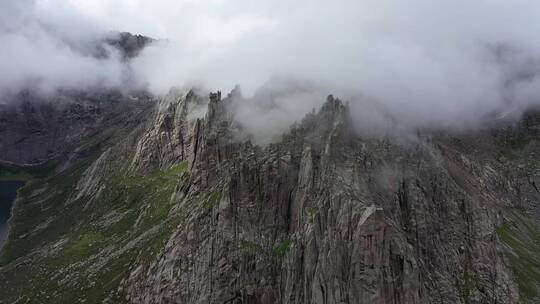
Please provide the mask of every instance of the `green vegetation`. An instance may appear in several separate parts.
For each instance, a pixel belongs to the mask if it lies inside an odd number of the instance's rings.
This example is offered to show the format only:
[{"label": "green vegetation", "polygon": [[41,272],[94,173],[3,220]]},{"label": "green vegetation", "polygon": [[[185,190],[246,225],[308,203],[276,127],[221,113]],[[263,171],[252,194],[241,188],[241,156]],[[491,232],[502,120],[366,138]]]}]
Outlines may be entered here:
[{"label": "green vegetation", "polygon": [[458,281],[457,286],[460,293],[462,299],[465,304],[469,304],[471,300],[470,297],[471,297],[471,293],[474,287],[474,281],[472,276],[467,267],[466,266],[463,273],[463,277]]},{"label": "green vegetation", "polygon": [[[180,207],[172,210],[177,203],[174,198],[177,188],[190,181],[186,161],[170,168],[145,175],[137,175],[129,169],[129,160],[124,162],[112,175],[104,180],[101,192],[75,200],[73,193],[76,183],[95,158],[83,161],[66,173],[48,176],[38,183],[32,183],[20,190],[22,208],[17,208],[13,224],[13,235],[20,236],[8,242],[0,254],[0,264],[10,268],[15,259],[31,259],[33,263],[24,263],[12,271],[0,275],[0,279],[10,282],[9,286],[17,286],[17,290],[0,289],[0,299],[14,300],[9,296],[26,294],[30,303],[56,303],[60,301],[100,303],[106,300],[111,303],[122,302],[122,295],[118,291],[119,283],[139,264],[147,268],[178,226],[182,224],[185,214]],[[222,193],[216,192],[209,195],[205,203],[212,205],[218,201]],[[42,230],[36,229],[36,223],[47,223]],[[36,254],[36,248],[43,248],[45,254]]]},{"label": "green vegetation", "polygon": [[40,164],[29,166],[19,166],[11,164],[5,163],[0,163],[0,180],[6,181],[7,180],[13,180],[27,182],[33,179],[43,178],[51,174],[55,168],[57,164],[57,162],[53,160]]},{"label": "green vegetation", "polygon": [[[38,180],[31,180],[18,191],[19,198],[17,208],[13,209],[13,214],[10,223],[10,237],[0,253],[0,267],[19,257],[27,255],[32,249],[61,238],[76,222],[82,212],[82,206],[78,204],[72,204],[68,206],[64,206],[74,186],[74,181],[78,180],[93,159],[88,159],[75,166],[68,172],[57,174],[53,171],[48,177]],[[36,230],[37,223],[45,223],[51,221],[44,230]],[[58,221],[52,221],[55,217]],[[14,235],[19,237],[14,239]]]},{"label": "green vegetation", "polygon": [[244,250],[250,252],[256,253],[264,256],[267,255],[267,251],[261,245],[254,242],[249,241],[245,240],[240,240],[240,244],[239,248],[240,250]]},{"label": "green vegetation", "polygon": [[269,250],[271,248],[266,249],[261,245],[257,243],[245,240],[241,240],[239,248],[240,250],[244,250],[262,255],[271,258],[277,258],[282,259],[289,250],[292,243],[290,240],[287,239],[277,244]]},{"label": "green vegetation", "polygon": [[273,254],[279,258],[283,258],[286,253],[289,249],[291,244],[291,241],[287,239],[278,244],[274,246],[273,250]]},{"label": "green vegetation", "polygon": [[104,242],[104,237],[98,232],[88,232],[88,233],[81,235],[78,240],[73,243],[67,248],[65,249],[65,253],[66,257],[74,257],[79,258],[82,256],[88,255],[88,253],[93,251],[91,247],[99,247],[100,243]]},{"label": "green vegetation", "polygon": [[204,201],[202,206],[205,211],[209,211],[213,209],[219,202],[221,199],[221,195],[222,197],[221,191],[215,191],[211,193],[205,201]]},{"label": "green vegetation", "polygon": [[[157,171],[144,176],[135,175],[130,173],[127,164],[118,172],[111,177],[107,182],[103,200],[104,202],[97,211],[100,216],[104,216],[111,211],[124,212],[131,212],[126,218],[114,225],[110,231],[112,236],[116,231],[122,233],[128,228],[134,228],[138,231],[146,231],[166,217],[171,207],[171,197],[176,186],[180,183],[187,181],[188,176],[184,174],[187,168],[187,163],[183,162],[163,171]],[[135,210],[140,212],[133,212]]]},{"label": "green vegetation", "polygon": [[505,212],[505,219],[504,224],[497,228],[497,233],[499,237],[505,245],[505,250],[511,262],[513,271],[514,277],[519,287],[521,299],[523,303],[540,303],[540,230],[536,223],[535,223],[520,212],[514,209],[507,209]]},{"label": "green vegetation", "polygon": [[456,164],[452,163],[448,163],[447,167],[448,171],[448,172],[456,184],[458,186],[463,190],[468,193],[474,193],[475,189],[474,190],[474,186],[471,181],[472,180],[468,173],[467,173],[461,168]]}]

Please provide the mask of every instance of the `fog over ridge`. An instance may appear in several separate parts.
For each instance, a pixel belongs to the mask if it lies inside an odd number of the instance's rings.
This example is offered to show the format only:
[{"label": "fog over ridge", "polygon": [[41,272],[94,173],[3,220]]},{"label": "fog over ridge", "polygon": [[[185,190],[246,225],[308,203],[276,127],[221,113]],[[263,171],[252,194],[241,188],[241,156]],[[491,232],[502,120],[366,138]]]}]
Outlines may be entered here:
[{"label": "fog over ridge", "polygon": [[[534,0],[452,1],[404,0],[376,1],[372,0],[310,1],[291,1],[203,0],[112,1],[100,0],[23,0],[1,2],[0,10],[0,92],[15,92],[31,84],[45,92],[63,88],[91,89],[97,87],[147,89],[158,95],[165,95],[172,86],[188,87],[194,85],[227,92],[238,83],[252,104],[244,104],[236,109],[238,117],[263,137],[273,128],[291,123],[324,101],[320,97],[331,93],[350,102],[354,118],[375,124],[388,113],[409,127],[473,127],[485,117],[501,116],[518,117],[526,109],[540,106],[540,40],[535,39],[540,33],[540,3]],[[127,31],[164,40],[146,47],[140,55],[126,63],[115,49],[106,46],[109,56],[102,58],[93,57],[91,47],[111,34],[111,30]],[[290,88],[292,93],[280,95],[271,111],[258,104],[261,90],[277,86]]]}]

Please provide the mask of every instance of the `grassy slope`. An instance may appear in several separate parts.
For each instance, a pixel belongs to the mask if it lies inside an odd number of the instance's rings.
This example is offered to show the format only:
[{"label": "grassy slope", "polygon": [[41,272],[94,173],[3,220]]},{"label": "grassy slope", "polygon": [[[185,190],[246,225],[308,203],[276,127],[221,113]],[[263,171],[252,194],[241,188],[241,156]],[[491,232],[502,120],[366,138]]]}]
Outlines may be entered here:
[{"label": "grassy slope", "polygon": [[[521,300],[522,303],[540,303],[540,228],[539,223],[530,217],[531,216],[519,208],[507,208],[503,211],[504,219],[503,224],[496,229],[497,233],[503,244],[505,252],[511,263],[514,279],[518,286]],[[521,133],[511,133],[499,137],[497,159],[513,170],[520,167],[529,168],[531,173],[538,172],[540,165],[537,152],[540,144],[538,140],[538,134],[533,132],[521,131]]]},{"label": "grassy slope", "polygon": [[[182,212],[168,214],[173,206],[172,194],[177,186],[188,181],[187,164],[183,162],[167,170],[152,173],[146,176],[136,176],[130,173],[126,164],[105,182],[106,186],[99,198],[90,201],[91,197],[84,197],[70,204],[65,203],[74,187],[73,181],[78,179],[93,159],[86,159],[67,173],[49,177],[38,183],[31,183],[21,190],[19,204],[12,227],[13,235],[20,236],[8,242],[0,255],[0,280],[5,283],[5,288],[0,288],[0,303],[12,303],[22,294],[21,303],[74,303],[84,300],[88,303],[97,303],[105,300],[115,303],[122,301],[118,289],[121,280],[129,273],[133,265],[143,264],[156,254],[182,220]],[[46,229],[35,231],[36,223],[47,223]]]},{"label": "grassy slope", "polygon": [[497,228],[497,233],[504,244],[505,251],[511,262],[514,276],[519,288],[521,299],[523,303],[540,303],[540,227],[533,221],[515,209],[507,209],[505,212],[504,224]]},{"label": "grassy slope", "polygon": [[7,163],[0,163],[0,181],[7,181],[11,180],[27,182],[31,180],[36,179],[42,178],[50,174],[54,169],[56,165],[56,161],[52,160],[38,165],[21,167]]}]

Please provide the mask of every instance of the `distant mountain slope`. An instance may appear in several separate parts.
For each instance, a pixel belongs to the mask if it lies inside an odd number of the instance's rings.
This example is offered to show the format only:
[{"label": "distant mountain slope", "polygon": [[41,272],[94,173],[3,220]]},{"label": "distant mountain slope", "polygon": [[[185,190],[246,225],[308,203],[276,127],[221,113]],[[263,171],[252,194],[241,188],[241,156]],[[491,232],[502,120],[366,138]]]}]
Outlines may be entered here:
[{"label": "distant mountain slope", "polygon": [[115,35],[105,40],[107,43],[121,51],[125,58],[133,58],[137,56],[142,50],[150,44],[156,40],[142,35],[134,35],[130,33],[126,32],[122,32]]},{"label": "distant mountain slope", "polygon": [[39,163],[50,159],[72,150],[94,136],[105,136],[105,132],[110,129],[112,123],[119,122],[123,124],[130,119],[131,111],[137,111],[141,108],[153,106],[146,100],[150,97],[143,94],[135,94],[131,96],[126,96],[118,92],[106,91],[99,93],[71,92],[60,92],[51,97],[43,98],[29,91],[25,91],[16,96],[16,100],[5,105],[0,105],[0,160],[21,164]]}]

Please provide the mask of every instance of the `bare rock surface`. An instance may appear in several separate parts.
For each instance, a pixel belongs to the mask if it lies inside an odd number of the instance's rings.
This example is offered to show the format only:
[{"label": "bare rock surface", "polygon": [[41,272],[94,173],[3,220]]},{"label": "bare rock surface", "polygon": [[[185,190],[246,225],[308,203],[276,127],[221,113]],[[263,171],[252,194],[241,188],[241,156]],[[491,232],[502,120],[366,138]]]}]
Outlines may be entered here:
[{"label": "bare rock surface", "polygon": [[[534,303],[539,299],[538,280],[540,274],[538,248],[540,164],[539,120],[533,112],[519,124],[465,134],[423,133],[411,140],[359,137],[354,130],[347,104],[330,95],[319,111],[308,114],[278,141],[263,148],[237,136],[246,132],[230,110],[231,95],[211,94],[209,98],[192,92],[173,94],[161,101],[138,128],[124,134],[64,171],[73,181],[62,189],[54,178],[45,180],[52,200],[29,189],[21,196],[12,224],[14,230],[0,260],[0,277],[9,288],[24,278],[23,273],[40,269],[32,278],[39,291],[17,286],[12,292],[0,291],[0,303],[5,299],[20,299],[20,303],[34,303],[32,296],[43,290],[52,302],[143,303]],[[38,234],[26,235],[29,208],[38,202],[50,204]],[[59,225],[69,219],[70,226]]]},{"label": "bare rock surface", "polygon": [[[280,142],[263,149],[235,141],[232,131],[234,123],[226,109],[227,99],[210,101],[207,117],[190,125],[166,123],[167,117],[178,117],[174,109],[156,120],[164,134],[182,135],[185,140],[159,140],[167,144],[145,149],[142,142],[138,149],[162,153],[164,148],[178,153],[168,154],[190,161],[194,182],[185,196],[198,196],[212,188],[221,193],[220,200],[203,215],[195,214],[186,221],[190,224],[172,236],[155,263],[145,272],[132,273],[125,285],[130,301],[137,303],[158,303],[162,301],[180,303],[517,303],[520,295],[512,279],[511,266],[502,252],[496,229],[504,221],[501,209],[523,203],[537,209],[538,193],[531,192],[520,198],[527,184],[513,185],[501,164],[480,160],[478,155],[461,152],[448,138],[427,137],[411,143],[397,144],[389,140],[358,139],[351,128],[346,105],[330,96],[319,113],[309,115]],[[168,165],[169,160],[158,154],[154,166]],[[175,106],[181,110],[191,98]],[[538,174],[537,164],[529,174]]]}]

